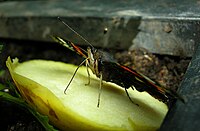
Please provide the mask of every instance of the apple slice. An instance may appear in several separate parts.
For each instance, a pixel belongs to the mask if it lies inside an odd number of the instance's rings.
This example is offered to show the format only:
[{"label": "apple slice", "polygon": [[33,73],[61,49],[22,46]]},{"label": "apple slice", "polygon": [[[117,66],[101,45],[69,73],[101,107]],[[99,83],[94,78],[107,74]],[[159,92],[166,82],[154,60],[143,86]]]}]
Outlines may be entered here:
[{"label": "apple slice", "polygon": [[167,106],[163,103],[154,98],[145,92],[141,93],[131,89],[127,89],[133,101],[140,105],[138,106],[133,104],[128,98],[123,88],[118,86],[115,84],[107,82],[103,82],[103,85],[100,102],[100,108],[97,107],[99,88],[99,79],[91,73],[91,78],[90,85],[84,86],[88,81],[87,72],[85,67],[81,67],[64,95],[64,91],[77,66],[60,62],[41,60],[31,60],[23,63],[19,63],[17,58],[11,61],[10,56],[6,62],[7,66],[14,81],[20,93],[26,101],[37,109],[41,113],[48,116],[52,124],[63,130],[73,129],[74,130],[148,130],[158,130],[168,110]]}]

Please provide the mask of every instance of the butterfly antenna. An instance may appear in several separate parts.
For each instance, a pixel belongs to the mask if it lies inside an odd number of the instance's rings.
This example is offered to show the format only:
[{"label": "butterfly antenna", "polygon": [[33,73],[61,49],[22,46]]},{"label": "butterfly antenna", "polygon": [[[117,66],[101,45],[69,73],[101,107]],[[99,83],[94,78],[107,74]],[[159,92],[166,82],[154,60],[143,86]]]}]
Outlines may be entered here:
[{"label": "butterfly antenna", "polygon": [[57,17],[58,19],[59,20],[68,28],[78,36],[88,44],[93,48],[94,48],[90,42],[86,40],[86,39],[73,29],[59,17]]}]

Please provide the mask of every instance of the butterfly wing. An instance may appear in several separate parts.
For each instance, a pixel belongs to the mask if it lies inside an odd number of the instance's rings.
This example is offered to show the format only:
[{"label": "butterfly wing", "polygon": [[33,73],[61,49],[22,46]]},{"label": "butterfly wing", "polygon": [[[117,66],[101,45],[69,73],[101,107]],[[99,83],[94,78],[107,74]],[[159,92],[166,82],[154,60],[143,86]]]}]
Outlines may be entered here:
[{"label": "butterfly wing", "polygon": [[85,58],[87,58],[87,52],[83,49],[77,46],[73,43],[67,40],[65,40],[59,37],[55,36],[51,36],[53,40],[57,42],[63,46],[66,47],[71,50],[75,52],[81,56]]},{"label": "butterfly wing", "polygon": [[147,77],[140,73],[128,67],[121,65],[117,63],[107,62],[103,61],[102,64],[103,80],[107,81],[112,82],[127,89],[131,87],[135,87],[135,89],[141,92],[145,91],[155,98],[159,100],[165,102],[163,103],[168,103],[169,101],[169,99],[177,99],[177,98],[183,101],[183,99],[175,92],[171,90],[161,86],[157,83],[151,80]]}]

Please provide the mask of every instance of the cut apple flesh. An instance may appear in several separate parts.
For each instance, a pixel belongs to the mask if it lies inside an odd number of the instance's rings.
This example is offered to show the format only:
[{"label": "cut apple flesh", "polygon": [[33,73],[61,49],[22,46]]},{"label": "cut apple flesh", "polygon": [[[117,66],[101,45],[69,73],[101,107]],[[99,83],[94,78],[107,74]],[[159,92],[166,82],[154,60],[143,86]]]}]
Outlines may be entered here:
[{"label": "cut apple flesh", "polygon": [[64,91],[67,85],[77,67],[73,65],[60,62],[41,60],[33,60],[21,63],[18,63],[18,59],[14,59],[13,63],[9,57],[6,63],[12,77],[18,89],[27,102],[36,108],[41,113],[48,116],[52,124],[63,130],[67,130],[71,129],[76,130],[80,129],[81,130],[158,130],[168,110],[166,105],[151,96],[145,92],[140,93],[135,90],[127,89],[132,100],[140,106],[138,106],[132,103],[127,96],[123,88],[112,83],[104,82],[102,87],[99,108],[97,107],[99,91],[100,80],[90,72],[91,76],[91,80],[89,85],[84,85],[88,83],[87,71],[85,67],[81,67],[78,71],[70,85],[66,91],[66,95]]}]

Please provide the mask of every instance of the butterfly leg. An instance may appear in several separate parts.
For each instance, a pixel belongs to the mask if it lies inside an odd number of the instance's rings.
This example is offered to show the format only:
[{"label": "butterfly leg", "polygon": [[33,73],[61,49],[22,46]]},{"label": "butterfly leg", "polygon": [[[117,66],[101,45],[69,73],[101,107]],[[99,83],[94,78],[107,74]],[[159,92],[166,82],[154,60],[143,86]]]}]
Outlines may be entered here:
[{"label": "butterfly leg", "polygon": [[100,73],[100,84],[99,88],[98,101],[97,106],[98,108],[100,104],[100,100],[102,88],[102,73]]},{"label": "butterfly leg", "polygon": [[90,84],[90,76],[89,69],[88,65],[89,67],[88,60],[86,60],[86,65],[88,77],[88,83],[85,84],[86,86]]},{"label": "butterfly leg", "polygon": [[79,65],[76,69],[73,75],[65,89],[64,92],[66,95],[66,92],[71,83],[75,76],[78,70],[84,63],[84,61],[85,63],[87,59],[85,59],[85,60],[80,63],[82,64],[79,64]]},{"label": "butterfly leg", "polygon": [[128,93],[127,88],[125,88],[125,91],[130,101],[134,104],[138,106],[140,105],[134,102],[133,101],[130,97]]}]

